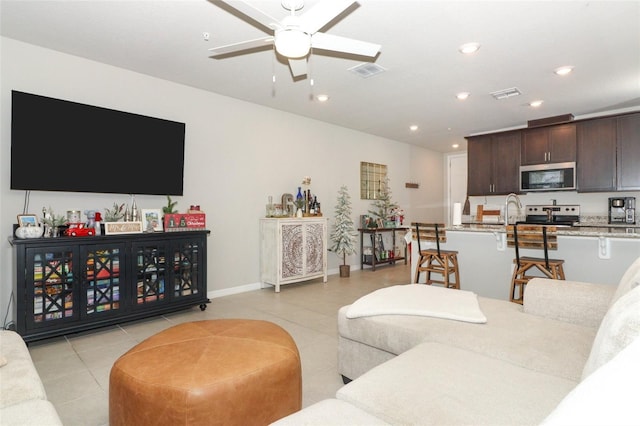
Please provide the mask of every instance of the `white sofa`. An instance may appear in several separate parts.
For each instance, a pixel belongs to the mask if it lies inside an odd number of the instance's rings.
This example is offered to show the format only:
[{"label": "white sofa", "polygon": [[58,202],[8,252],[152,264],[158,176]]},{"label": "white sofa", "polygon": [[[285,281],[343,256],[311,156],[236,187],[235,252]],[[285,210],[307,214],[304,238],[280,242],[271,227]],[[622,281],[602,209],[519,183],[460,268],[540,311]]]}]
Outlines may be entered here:
[{"label": "white sofa", "polygon": [[53,405],[47,399],[44,387],[33,363],[26,345],[20,335],[12,331],[2,330],[0,334],[0,381],[0,425],[35,425],[40,426],[63,425]]},{"label": "white sofa", "polygon": [[348,306],[341,308],[338,315],[339,339],[338,368],[343,377],[353,380],[337,391],[336,398],[323,401],[278,421],[275,425],[367,425],[371,424],[424,425],[633,424],[640,425],[640,411],[637,407],[637,397],[640,392],[640,257],[626,271],[618,286],[542,279],[533,279],[527,287],[523,306],[505,301],[478,297],[478,304],[487,321],[483,324],[413,315],[380,315],[347,319]]}]

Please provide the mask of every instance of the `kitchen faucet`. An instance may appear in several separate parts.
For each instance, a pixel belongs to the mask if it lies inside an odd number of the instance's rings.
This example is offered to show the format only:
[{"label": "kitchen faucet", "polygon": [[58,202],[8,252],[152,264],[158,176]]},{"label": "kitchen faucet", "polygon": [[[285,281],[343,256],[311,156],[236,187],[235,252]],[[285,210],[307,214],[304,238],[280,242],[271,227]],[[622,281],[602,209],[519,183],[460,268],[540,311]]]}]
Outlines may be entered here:
[{"label": "kitchen faucet", "polygon": [[505,225],[509,225],[509,219],[508,210],[509,204],[511,199],[514,198],[517,204],[518,209],[522,209],[522,204],[517,194],[513,193],[511,193],[506,196],[505,205]]}]

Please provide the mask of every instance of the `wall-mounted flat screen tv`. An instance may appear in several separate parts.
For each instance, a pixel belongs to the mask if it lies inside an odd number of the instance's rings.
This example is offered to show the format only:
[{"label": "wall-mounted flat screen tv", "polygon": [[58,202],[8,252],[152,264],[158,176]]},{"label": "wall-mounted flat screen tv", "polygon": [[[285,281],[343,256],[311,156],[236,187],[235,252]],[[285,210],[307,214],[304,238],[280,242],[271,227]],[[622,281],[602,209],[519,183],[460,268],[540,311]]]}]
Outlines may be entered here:
[{"label": "wall-mounted flat screen tv", "polygon": [[173,121],[16,91],[12,91],[11,152],[11,189],[28,190],[132,194],[183,195],[185,124]]}]

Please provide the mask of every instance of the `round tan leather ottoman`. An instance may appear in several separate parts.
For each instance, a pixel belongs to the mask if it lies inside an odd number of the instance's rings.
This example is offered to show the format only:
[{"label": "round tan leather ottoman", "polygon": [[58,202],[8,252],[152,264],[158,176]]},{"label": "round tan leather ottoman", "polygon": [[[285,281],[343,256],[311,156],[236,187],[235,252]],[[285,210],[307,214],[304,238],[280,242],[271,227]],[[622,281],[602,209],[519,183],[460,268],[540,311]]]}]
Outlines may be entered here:
[{"label": "round tan leather ottoman", "polygon": [[109,388],[109,425],[265,425],[301,409],[302,395],[300,358],[296,344],[286,331],[274,323],[257,320],[230,319],[192,322],[174,326],[145,340],[121,356],[111,368]]}]

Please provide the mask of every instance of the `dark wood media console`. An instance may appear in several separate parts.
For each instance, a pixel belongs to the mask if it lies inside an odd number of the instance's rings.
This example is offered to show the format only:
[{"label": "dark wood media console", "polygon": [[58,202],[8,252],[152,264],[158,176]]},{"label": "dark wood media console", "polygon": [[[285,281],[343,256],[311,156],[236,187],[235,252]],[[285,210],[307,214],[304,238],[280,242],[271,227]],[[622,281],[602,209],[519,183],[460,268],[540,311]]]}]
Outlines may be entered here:
[{"label": "dark wood media console", "polygon": [[27,239],[10,239],[16,265],[13,276],[13,288],[16,299],[16,330],[28,342],[83,331],[175,311],[198,305],[203,311],[209,302],[206,293],[206,241],[209,231],[196,231],[133,234],[87,237],[70,237]]}]

